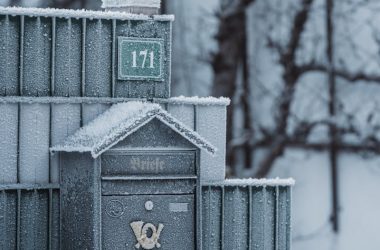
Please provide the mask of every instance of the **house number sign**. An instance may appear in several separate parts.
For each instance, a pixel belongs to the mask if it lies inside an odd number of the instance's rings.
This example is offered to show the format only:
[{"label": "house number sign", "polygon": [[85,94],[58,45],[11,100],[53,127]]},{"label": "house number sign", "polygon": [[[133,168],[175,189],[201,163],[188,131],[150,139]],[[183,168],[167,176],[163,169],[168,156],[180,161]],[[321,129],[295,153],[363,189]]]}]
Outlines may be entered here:
[{"label": "house number sign", "polygon": [[150,80],[163,81],[163,48],[164,40],[162,39],[134,38],[124,37],[118,37],[118,76],[119,80]]}]

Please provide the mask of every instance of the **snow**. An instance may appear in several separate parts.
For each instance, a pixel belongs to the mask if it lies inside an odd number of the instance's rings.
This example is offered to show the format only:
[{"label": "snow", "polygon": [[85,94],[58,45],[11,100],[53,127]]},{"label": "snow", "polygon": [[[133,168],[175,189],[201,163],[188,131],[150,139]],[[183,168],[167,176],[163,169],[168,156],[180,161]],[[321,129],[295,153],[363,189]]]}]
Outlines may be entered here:
[{"label": "snow", "polygon": [[130,20],[146,20],[169,21],[174,21],[174,15],[154,15],[152,16],[140,14],[133,14],[124,12],[112,11],[100,11],[78,10],[59,9],[49,8],[33,8],[11,7],[0,7],[0,15],[10,15],[14,16],[18,15],[31,16],[59,17],[66,18],[73,18],[80,19],[78,18],[99,19],[107,19]]},{"label": "snow", "polygon": [[295,180],[291,178],[285,179],[281,179],[277,177],[278,178],[268,179],[264,178],[262,179],[246,178],[248,179],[226,179],[226,180],[222,182],[218,182],[210,183],[211,185],[213,184],[227,186],[292,186],[295,184]]},{"label": "snow", "polygon": [[331,210],[331,182],[329,162],[329,155],[325,152],[306,151],[297,149],[287,149],[283,157],[278,159],[270,175],[285,178],[291,176],[297,180],[297,184],[292,189],[292,250],[323,250],[327,249],[340,250],[354,250],[358,249],[373,250],[380,249],[380,239],[377,235],[380,221],[380,201],[377,197],[380,189],[380,156],[365,157],[350,153],[342,153],[339,157],[339,184],[340,230],[337,235],[332,231],[330,222]]},{"label": "snow", "polygon": [[209,105],[224,105],[226,106],[230,104],[230,99],[225,97],[218,97],[220,98],[212,97],[200,97],[196,96],[192,97],[179,96],[177,97],[173,97],[169,99],[170,104],[171,103],[182,104],[190,104]]},{"label": "snow", "polygon": [[[0,97],[0,103],[63,103],[117,103],[129,101],[140,101],[145,99],[131,98],[119,98],[97,97],[40,97],[37,99],[32,97],[24,96],[7,96],[5,97]],[[215,98],[217,97],[188,97],[180,96],[178,97],[174,97],[167,99],[153,99],[154,102],[163,104],[167,103],[171,104],[198,105],[208,106],[211,105],[219,105],[226,106],[230,104],[230,99],[225,97]]]},{"label": "snow", "polygon": [[102,3],[102,8],[109,8],[128,7],[145,7],[156,8],[160,8],[161,2],[161,0],[102,0],[103,4]]},{"label": "snow", "polygon": [[50,151],[83,152],[91,152],[92,156],[95,158],[137,130],[142,126],[146,124],[156,117],[161,121],[195,145],[213,155],[216,151],[215,147],[197,133],[188,128],[161,108],[159,104],[144,102],[133,101],[129,102],[116,104],[95,119],[87,125],[78,130],[75,134],[67,138],[62,144],[52,147]]}]

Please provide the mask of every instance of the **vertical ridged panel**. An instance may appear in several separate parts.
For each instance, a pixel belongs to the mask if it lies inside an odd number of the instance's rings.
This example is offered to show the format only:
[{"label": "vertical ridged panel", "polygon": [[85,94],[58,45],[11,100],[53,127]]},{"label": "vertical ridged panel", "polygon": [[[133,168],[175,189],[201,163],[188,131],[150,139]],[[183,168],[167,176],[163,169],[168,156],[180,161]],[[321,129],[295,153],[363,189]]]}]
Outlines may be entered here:
[{"label": "vertical ridged panel", "polygon": [[86,73],[85,78],[86,80],[85,95],[89,97],[110,97],[112,93],[111,89],[112,81],[111,71],[112,59],[112,21],[95,19],[96,20],[87,20],[86,35],[86,50],[85,59],[86,65],[85,71]]},{"label": "vertical ridged panel", "polygon": [[76,19],[58,18],[56,20],[56,33],[55,56],[55,71],[54,96],[81,96],[81,69],[82,61],[81,63],[82,25],[81,20]]},{"label": "vertical ridged panel", "polygon": [[19,42],[20,22],[18,17],[15,17],[6,15],[2,15],[0,18],[0,78],[0,95],[7,96],[5,95],[14,96],[18,95],[19,77]]},{"label": "vertical ridged panel", "polygon": [[203,249],[225,249],[276,250],[290,250],[290,235],[291,227],[290,222],[291,196],[291,188],[278,186],[273,187],[251,186],[206,186],[202,186],[202,231]]},{"label": "vertical ridged panel", "polygon": [[22,94],[28,96],[46,96],[50,95],[51,63],[51,18],[35,17],[25,17],[24,45],[23,66],[23,77]]},{"label": "vertical ridged panel", "polygon": [[202,136],[215,146],[218,150],[214,156],[212,156],[206,153],[202,152],[200,158],[202,168],[201,169],[201,179],[212,181],[223,181],[225,178],[225,167],[226,135],[226,128],[225,124],[226,120],[226,107],[219,105],[215,106],[209,105],[199,105],[196,110],[196,131]]},{"label": "vertical ridged panel", "polygon": [[204,187],[203,190],[202,204],[204,209],[202,211],[202,228],[203,234],[202,238],[204,239],[205,243],[203,246],[204,249],[216,249],[214,250],[220,249],[221,245],[221,236],[219,232],[221,227],[221,219],[220,221],[221,213],[221,189],[216,187]]},{"label": "vertical ridged panel", "polygon": [[177,104],[169,104],[168,107],[168,112],[172,115],[179,120],[189,128],[194,130],[194,109],[193,105]]},{"label": "vertical ridged panel", "polygon": [[50,243],[51,249],[60,249],[60,233],[59,235],[60,229],[60,211],[59,194],[59,190],[53,190],[52,197],[52,213],[51,211],[52,219],[50,229],[50,238],[51,236]]},{"label": "vertical ridged panel", "polygon": [[290,227],[291,214],[290,207],[291,199],[290,194],[291,196],[291,191],[289,188],[281,187],[279,189],[279,199],[278,209],[279,207],[278,216],[278,226],[279,228],[278,233],[279,231],[278,240],[278,249],[290,249],[291,238],[289,237],[291,236]]},{"label": "vertical ridged panel", "polygon": [[264,197],[264,230],[265,234],[264,241],[264,249],[272,250],[275,246],[275,232],[276,226],[275,222],[276,200],[275,196],[276,194],[275,187],[266,187],[263,189]]},{"label": "vertical ridged panel", "polygon": [[49,183],[49,139],[50,135],[49,131],[50,127],[50,108],[49,104],[22,104],[20,112],[20,167],[20,183]]},{"label": "vertical ridged panel", "polygon": [[17,162],[18,140],[18,108],[17,104],[0,104],[0,139],[0,167],[1,171],[0,178],[0,183],[17,183]]},{"label": "vertical ridged panel", "polygon": [[110,106],[111,105],[105,104],[83,104],[82,119],[83,125],[85,125],[96,118],[99,115],[106,111]]},{"label": "vertical ridged panel", "polygon": [[[51,134],[52,132],[51,141],[51,145],[57,145],[69,136],[73,134],[76,130],[80,128],[81,112],[80,104],[52,104],[52,121]],[[59,183],[59,171],[58,167],[59,163],[58,154],[52,155],[51,166],[50,173],[51,171],[51,183]]]},{"label": "vertical ridged panel", "polygon": [[[128,20],[118,20],[116,30],[117,36],[144,38],[159,38],[164,40],[164,54],[163,67],[164,81],[140,80],[117,80],[115,88],[117,97],[127,97],[136,98],[134,97],[150,98],[154,97],[159,98],[168,98],[170,94],[170,73],[171,57],[170,59],[171,51],[171,22],[148,21]],[[117,72],[117,67],[114,71]]]},{"label": "vertical ridged panel", "polygon": [[265,233],[264,226],[265,220],[264,222],[265,217],[264,194],[263,190],[265,190],[261,187],[252,187],[252,205],[251,226],[252,224],[251,233],[252,249],[255,250],[260,250],[264,249],[264,243]]},{"label": "vertical ridged panel", "polygon": [[17,196],[15,192],[0,191],[0,240],[1,238],[0,245],[0,249],[15,249],[16,245],[16,209],[16,204]]},{"label": "vertical ridged panel", "polygon": [[47,249],[48,245],[48,192],[44,190],[33,190],[29,191],[22,191],[21,208],[21,224],[20,247],[22,249]]},{"label": "vertical ridged panel", "polygon": [[225,249],[244,250],[248,248],[248,188],[236,187],[227,187],[225,195],[225,213],[224,226],[225,230],[224,235],[224,241]]}]

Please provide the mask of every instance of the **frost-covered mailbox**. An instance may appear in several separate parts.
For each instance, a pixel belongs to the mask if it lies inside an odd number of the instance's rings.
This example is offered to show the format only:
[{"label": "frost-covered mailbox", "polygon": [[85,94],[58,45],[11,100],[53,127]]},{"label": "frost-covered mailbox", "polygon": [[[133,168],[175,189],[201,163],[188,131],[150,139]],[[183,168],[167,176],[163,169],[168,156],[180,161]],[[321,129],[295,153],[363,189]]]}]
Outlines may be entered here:
[{"label": "frost-covered mailbox", "polygon": [[133,249],[133,247],[145,249],[161,248],[168,249],[194,249],[195,245],[196,191],[199,186],[199,149],[214,155],[216,149],[198,134],[168,113],[159,104],[136,102],[132,102],[115,105],[52,150],[60,152],[62,228],[62,240],[68,248],[74,249],[78,246],[108,249]]},{"label": "frost-covered mailbox", "polygon": [[[45,9],[0,8],[0,158],[0,249],[167,249],[172,250],[207,249],[290,249],[290,192],[291,180],[225,180],[226,108],[230,101],[224,98],[170,97],[171,35],[173,17],[164,15],[140,15],[109,11],[80,11]],[[137,1],[120,1],[104,0],[104,7],[111,10],[117,8],[112,4],[125,4],[123,9],[151,14],[157,12],[157,0],[143,1],[149,5],[139,7],[128,5]]]}]

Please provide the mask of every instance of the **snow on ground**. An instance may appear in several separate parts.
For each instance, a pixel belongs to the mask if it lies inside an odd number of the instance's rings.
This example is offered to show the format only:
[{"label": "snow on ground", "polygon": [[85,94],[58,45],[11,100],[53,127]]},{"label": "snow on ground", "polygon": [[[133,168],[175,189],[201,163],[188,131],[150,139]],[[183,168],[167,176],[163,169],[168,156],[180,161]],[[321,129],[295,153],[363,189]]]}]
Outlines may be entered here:
[{"label": "snow on ground", "polygon": [[277,162],[270,176],[279,176],[283,178],[292,177],[296,180],[296,184],[293,188],[293,205],[292,209],[293,237],[293,250],[355,250],[359,249],[372,250],[380,250],[380,238],[378,232],[380,221],[380,201],[377,197],[380,189],[380,157],[364,158],[358,155],[346,153],[339,156],[339,183],[341,207],[340,220],[340,233],[336,235],[332,232],[329,220],[331,205],[330,180],[328,154],[323,152],[318,153],[310,151],[292,150],[287,150],[285,156]]}]

